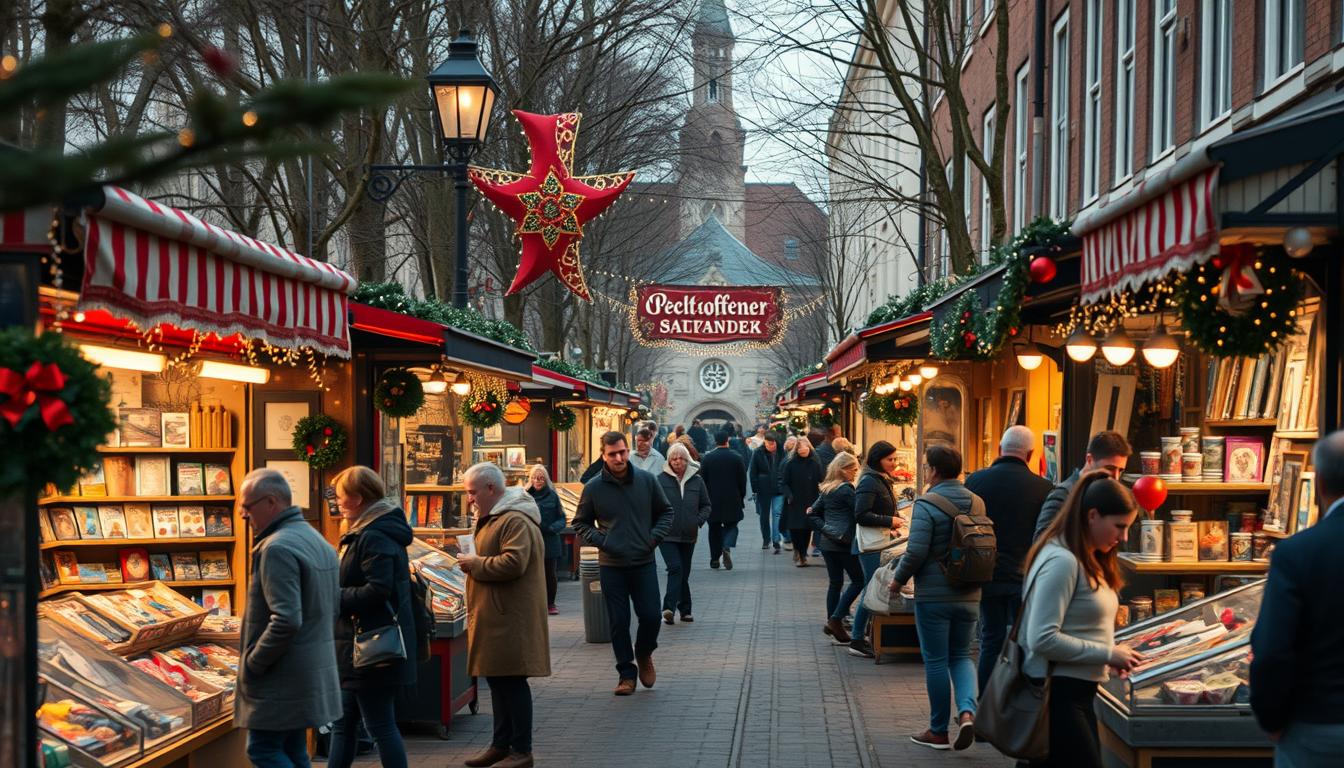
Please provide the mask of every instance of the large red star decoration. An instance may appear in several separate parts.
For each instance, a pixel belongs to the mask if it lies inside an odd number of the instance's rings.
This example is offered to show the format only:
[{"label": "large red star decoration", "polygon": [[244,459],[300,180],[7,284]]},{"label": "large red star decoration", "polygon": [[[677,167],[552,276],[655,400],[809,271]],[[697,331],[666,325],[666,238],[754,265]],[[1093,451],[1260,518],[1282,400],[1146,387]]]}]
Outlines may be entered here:
[{"label": "large red star decoration", "polygon": [[506,294],[514,294],[548,272],[553,272],[571,291],[585,300],[591,301],[579,260],[579,245],[584,233],[584,225],[607,209],[635,177],[633,171],[580,177],[571,175],[574,151],[581,114],[540,115],[514,110],[513,114],[522,125],[531,150],[531,166],[527,174],[471,166],[468,176],[485,197],[517,223],[515,233],[522,243],[519,268]]}]

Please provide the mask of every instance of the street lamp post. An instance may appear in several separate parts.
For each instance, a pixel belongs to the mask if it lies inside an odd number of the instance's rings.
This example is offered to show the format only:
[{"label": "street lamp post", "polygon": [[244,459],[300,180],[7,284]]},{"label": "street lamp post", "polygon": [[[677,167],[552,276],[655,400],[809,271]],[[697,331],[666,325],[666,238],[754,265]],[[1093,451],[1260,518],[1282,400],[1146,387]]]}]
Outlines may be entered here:
[{"label": "street lamp post", "polygon": [[456,193],[456,251],[453,305],[464,309],[467,304],[468,263],[467,259],[468,237],[467,194],[470,187],[467,173],[469,162],[486,137],[499,87],[478,59],[476,38],[469,30],[463,30],[449,45],[449,58],[426,76],[434,106],[433,121],[442,142],[444,158],[441,165],[371,165],[367,189],[369,197],[376,202],[386,202],[407,178],[419,172],[452,172]]}]

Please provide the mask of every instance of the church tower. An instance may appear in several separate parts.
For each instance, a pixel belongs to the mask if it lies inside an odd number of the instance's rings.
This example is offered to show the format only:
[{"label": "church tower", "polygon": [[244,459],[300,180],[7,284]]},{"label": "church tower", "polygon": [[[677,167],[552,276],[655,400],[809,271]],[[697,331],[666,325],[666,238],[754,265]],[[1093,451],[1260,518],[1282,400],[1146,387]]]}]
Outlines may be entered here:
[{"label": "church tower", "polygon": [[680,234],[684,238],[711,216],[717,217],[727,230],[740,240],[745,240],[745,167],[743,163],[745,134],[733,106],[733,49],[735,40],[723,0],[700,0],[692,40],[693,91],[691,105],[681,132],[680,187],[681,201]]}]

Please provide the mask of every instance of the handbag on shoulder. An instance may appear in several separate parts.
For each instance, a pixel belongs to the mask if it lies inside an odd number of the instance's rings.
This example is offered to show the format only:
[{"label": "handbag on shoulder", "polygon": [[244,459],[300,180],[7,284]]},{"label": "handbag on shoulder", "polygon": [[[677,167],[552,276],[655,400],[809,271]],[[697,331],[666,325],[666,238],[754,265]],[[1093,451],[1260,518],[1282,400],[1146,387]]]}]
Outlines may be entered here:
[{"label": "handbag on shoulder", "polygon": [[1029,589],[1009,636],[1005,641],[997,662],[981,695],[975,721],[975,732],[1006,756],[1029,761],[1038,761],[1049,757],[1050,726],[1049,721],[1050,676],[1055,665],[1050,663],[1043,684],[1037,685],[1024,673],[1025,653],[1016,640],[1030,595]]},{"label": "handbag on shoulder", "polygon": [[390,624],[363,632],[356,617],[353,621],[355,634],[353,641],[353,666],[357,669],[363,669],[406,659],[405,647],[396,613],[391,607],[390,602],[386,604],[392,619]]}]

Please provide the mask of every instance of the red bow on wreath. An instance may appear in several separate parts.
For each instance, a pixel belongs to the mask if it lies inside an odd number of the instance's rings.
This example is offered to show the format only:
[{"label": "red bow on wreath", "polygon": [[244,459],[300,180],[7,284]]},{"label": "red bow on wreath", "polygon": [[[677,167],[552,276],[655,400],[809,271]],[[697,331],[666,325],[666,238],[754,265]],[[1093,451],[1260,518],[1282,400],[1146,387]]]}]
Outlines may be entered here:
[{"label": "red bow on wreath", "polygon": [[1242,243],[1224,246],[1219,254],[1213,258],[1212,263],[1215,268],[1225,268],[1220,280],[1219,306],[1234,315],[1240,315],[1248,309],[1256,298],[1264,293],[1264,289],[1255,272],[1256,253],[1254,245]]},{"label": "red bow on wreath", "polygon": [[34,362],[24,375],[7,368],[0,368],[0,393],[8,397],[0,407],[0,414],[10,422],[12,428],[16,428],[30,406],[36,403],[44,423],[51,432],[75,422],[66,403],[56,396],[66,385],[66,376],[55,363]]}]

